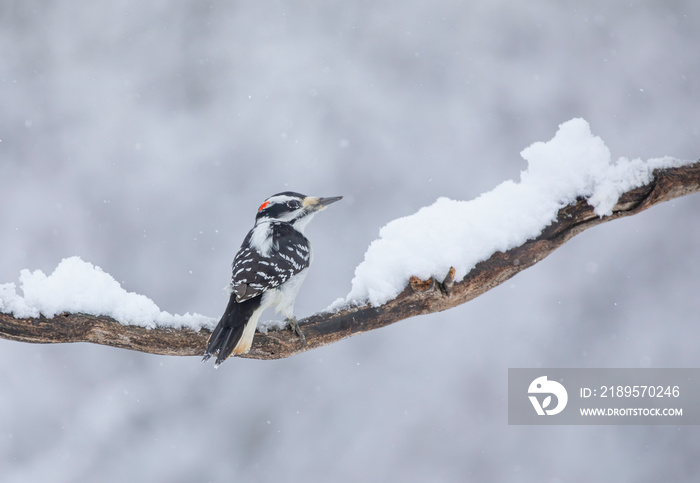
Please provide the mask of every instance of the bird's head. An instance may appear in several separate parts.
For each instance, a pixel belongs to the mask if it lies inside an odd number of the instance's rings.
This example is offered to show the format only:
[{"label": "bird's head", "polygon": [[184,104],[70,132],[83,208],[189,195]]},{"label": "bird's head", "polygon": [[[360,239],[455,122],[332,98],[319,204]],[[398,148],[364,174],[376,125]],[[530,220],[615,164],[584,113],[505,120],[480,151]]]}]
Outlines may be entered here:
[{"label": "bird's head", "polygon": [[342,196],[321,198],[306,196],[302,194],[294,192],[283,192],[274,195],[265,200],[260,206],[256,218],[256,224],[265,221],[280,221],[290,223],[298,230],[302,232],[308,222],[312,219],[314,214],[322,210],[330,204],[342,199]]}]

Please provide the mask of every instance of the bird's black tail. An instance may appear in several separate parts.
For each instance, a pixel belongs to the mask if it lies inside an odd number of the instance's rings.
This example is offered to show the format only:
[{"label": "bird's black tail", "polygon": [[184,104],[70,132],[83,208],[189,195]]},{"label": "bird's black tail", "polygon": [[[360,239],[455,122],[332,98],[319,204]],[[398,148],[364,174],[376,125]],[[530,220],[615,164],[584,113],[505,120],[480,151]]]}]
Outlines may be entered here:
[{"label": "bird's black tail", "polygon": [[[240,303],[236,302],[236,294],[232,293],[228,304],[224,313],[209,339],[207,348],[202,360],[204,362],[208,360],[211,356],[216,355],[215,365],[218,366],[232,354],[243,337],[246,326],[249,322],[257,324],[257,320],[252,321],[251,318],[256,310],[260,305],[262,295],[253,298]],[[244,350],[239,351],[235,353],[247,352],[247,346]],[[254,334],[255,327],[251,330]]]}]

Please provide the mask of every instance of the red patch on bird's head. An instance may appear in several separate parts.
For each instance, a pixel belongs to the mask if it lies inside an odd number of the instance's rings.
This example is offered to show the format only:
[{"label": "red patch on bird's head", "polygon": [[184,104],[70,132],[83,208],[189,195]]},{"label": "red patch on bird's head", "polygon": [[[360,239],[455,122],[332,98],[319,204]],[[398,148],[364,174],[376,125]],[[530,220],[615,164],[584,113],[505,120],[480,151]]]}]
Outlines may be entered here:
[{"label": "red patch on bird's head", "polygon": [[259,207],[258,212],[259,212],[266,208],[270,203],[269,201],[266,201]]}]

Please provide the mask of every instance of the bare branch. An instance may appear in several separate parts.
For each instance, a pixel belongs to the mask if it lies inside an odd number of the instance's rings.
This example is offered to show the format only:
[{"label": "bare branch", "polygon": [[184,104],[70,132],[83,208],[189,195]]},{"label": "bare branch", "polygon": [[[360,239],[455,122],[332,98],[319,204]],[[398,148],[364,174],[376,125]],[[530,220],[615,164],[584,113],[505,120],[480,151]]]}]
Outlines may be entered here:
[{"label": "bare branch", "polygon": [[[700,191],[700,161],[688,166],[655,171],[653,181],[647,185],[632,190],[622,195],[610,216],[598,217],[584,199],[560,210],[556,221],[546,228],[539,236],[505,252],[497,252],[471,270],[463,280],[456,282],[452,268],[441,283],[433,279],[423,281],[413,277],[403,292],[394,299],[378,307],[366,305],[348,308],[334,313],[326,312],[315,314],[299,321],[306,337],[306,346],[302,349],[298,337],[288,330],[272,331],[267,334],[257,333],[250,352],[242,357],[261,359],[278,359],[336,342],[347,337],[386,326],[410,317],[445,310],[467,302],[504,282],[516,274],[540,261],[577,234],[591,227],[626,216],[633,215],[659,203]],[[207,329],[197,332],[187,329],[147,328],[124,325],[108,317],[79,314],[62,314],[50,319],[43,318],[17,319],[11,315],[0,313],[0,337],[21,342],[46,343],[89,342],[156,354],[184,356],[202,355],[209,335]]]}]

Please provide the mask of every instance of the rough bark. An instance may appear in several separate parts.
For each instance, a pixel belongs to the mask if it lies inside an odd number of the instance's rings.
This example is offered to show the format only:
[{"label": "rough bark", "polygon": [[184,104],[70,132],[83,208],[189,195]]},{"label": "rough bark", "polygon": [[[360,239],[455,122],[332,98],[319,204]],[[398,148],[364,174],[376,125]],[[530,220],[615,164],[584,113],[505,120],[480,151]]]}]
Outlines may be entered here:
[{"label": "rough bark", "polygon": [[[638,213],[659,203],[700,191],[700,161],[688,166],[656,171],[652,182],[622,195],[610,216],[598,217],[584,199],[560,210],[556,221],[543,230],[539,236],[505,252],[496,252],[488,259],[479,263],[460,281],[454,281],[454,270],[450,271],[442,281],[413,279],[395,299],[377,307],[367,305],[352,307],[333,313],[327,312],[317,313],[299,321],[306,338],[306,345],[302,350],[298,337],[288,330],[257,333],[250,352],[242,357],[261,359],[279,359],[339,341],[350,336],[383,327],[410,317],[445,310],[467,302],[493,288],[543,259],[577,234],[596,225]],[[163,355],[190,356],[202,355],[209,335],[208,330],[170,329],[166,328],[146,329],[141,327],[124,325],[108,317],[82,314],[62,314],[50,319],[43,318],[17,319],[8,314],[0,313],[0,337],[21,342],[46,343],[88,342]]]}]

